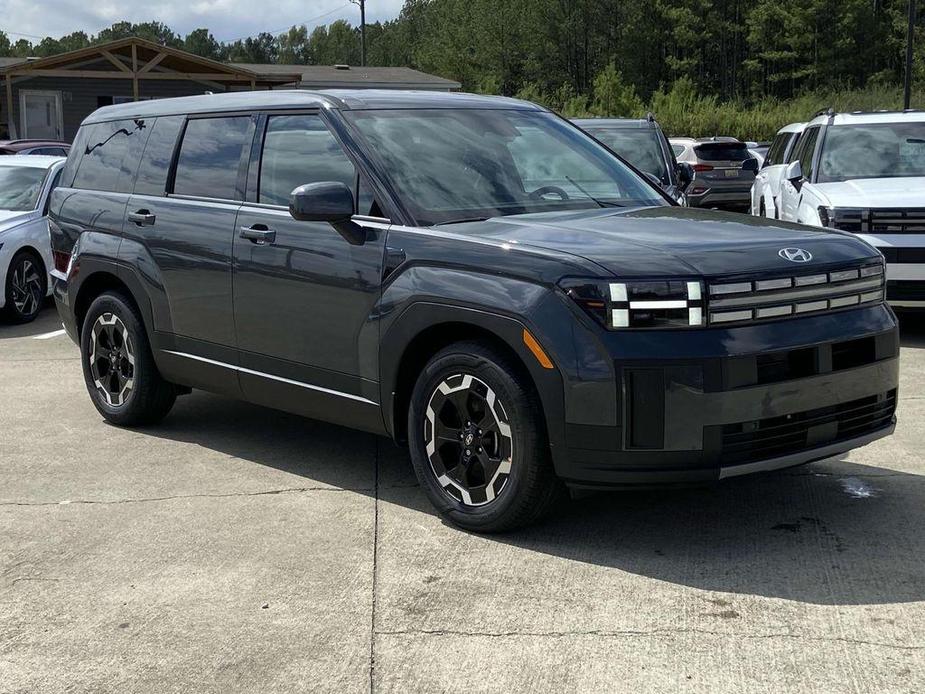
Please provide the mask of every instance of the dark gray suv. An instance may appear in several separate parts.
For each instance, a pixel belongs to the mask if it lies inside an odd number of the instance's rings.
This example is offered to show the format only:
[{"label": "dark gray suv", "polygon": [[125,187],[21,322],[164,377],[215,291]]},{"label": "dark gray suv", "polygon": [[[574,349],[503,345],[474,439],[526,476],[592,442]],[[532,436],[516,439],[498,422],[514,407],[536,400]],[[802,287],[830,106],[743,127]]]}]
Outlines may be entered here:
[{"label": "dark gray suv", "polygon": [[423,491],[448,520],[475,531],[496,531],[531,522],[547,511],[566,486],[591,488],[710,480],[791,466],[844,453],[893,431],[898,361],[897,321],[883,299],[883,261],[878,251],[849,234],[678,206],[601,144],[551,112],[528,102],[472,95],[402,92],[278,90],[147,101],[101,108],[84,121],[51,202],[49,222],[55,261],[54,294],[66,331],[78,343],[88,395],[102,416],[118,426],[153,424],[167,415],[177,397],[195,387],[394,438],[407,446]]}]

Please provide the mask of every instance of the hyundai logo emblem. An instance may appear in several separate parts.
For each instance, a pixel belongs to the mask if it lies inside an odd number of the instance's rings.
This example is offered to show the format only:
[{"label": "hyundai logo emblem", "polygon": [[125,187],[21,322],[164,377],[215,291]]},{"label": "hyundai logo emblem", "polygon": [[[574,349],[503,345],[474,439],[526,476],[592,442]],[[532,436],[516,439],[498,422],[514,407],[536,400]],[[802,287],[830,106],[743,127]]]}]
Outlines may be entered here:
[{"label": "hyundai logo emblem", "polygon": [[790,247],[781,249],[778,253],[780,257],[791,262],[800,263],[809,262],[813,257],[810,252],[800,248],[795,248]]}]

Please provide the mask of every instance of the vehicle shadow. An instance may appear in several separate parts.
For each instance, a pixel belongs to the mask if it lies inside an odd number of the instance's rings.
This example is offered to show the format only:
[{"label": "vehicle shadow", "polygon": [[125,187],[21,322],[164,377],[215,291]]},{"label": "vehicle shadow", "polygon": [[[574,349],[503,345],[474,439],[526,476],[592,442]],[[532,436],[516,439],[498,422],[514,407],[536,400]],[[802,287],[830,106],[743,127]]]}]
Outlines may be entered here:
[{"label": "vehicle shadow", "polygon": [[[816,604],[878,604],[919,601],[925,598],[925,477],[868,465],[842,462],[817,464],[782,472],[695,488],[601,493],[564,503],[543,524],[517,532],[488,536],[487,540],[553,556],[603,566],[677,584],[715,591],[760,595]],[[417,485],[405,451],[387,440],[213,395],[196,393],[181,399],[174,413],[158,426],[141,430],[148,435],[191,443],[306,478],[310,487],[319,483],[348,489],[427,514],[434,512]],[[377,464],[379,485],[373,484]]]},{"label": "vehicle shadow", "polygon": [[30,337],[41,334],[50,332],[61,328],[61,322],[53,300],[49,298],[45,302],[41,311],[34,321],[24,324],[10,324],[0,317],[0,340],[16,338]]}]

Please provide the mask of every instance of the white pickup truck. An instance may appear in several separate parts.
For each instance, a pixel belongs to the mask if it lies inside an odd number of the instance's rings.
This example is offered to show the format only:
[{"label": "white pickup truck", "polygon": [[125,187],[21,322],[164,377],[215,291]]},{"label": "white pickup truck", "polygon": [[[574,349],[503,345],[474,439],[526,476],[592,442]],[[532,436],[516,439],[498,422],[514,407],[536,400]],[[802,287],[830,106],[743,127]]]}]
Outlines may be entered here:
[{"label": "white pickup truck", "polygon": [[839,229],[854,233],[880,250],[887,261],[887,298],[895,306],[925,307],[925,111],[910,111],[837,114],[830,111],[808,122],[782,181],[779,208],[781,220]]}]

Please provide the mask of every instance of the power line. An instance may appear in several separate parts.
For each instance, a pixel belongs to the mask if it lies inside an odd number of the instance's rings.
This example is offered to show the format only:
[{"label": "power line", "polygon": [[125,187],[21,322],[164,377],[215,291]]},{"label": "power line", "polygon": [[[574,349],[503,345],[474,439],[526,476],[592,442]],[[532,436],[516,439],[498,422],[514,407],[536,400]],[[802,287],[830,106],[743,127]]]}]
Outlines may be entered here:
[{"label": "power line", "polygon": [[345,8],[351,3],[347,2],[324,13],[300,22],[295,22],[291,23],[286,26],[279,29],[263,32],[259,32],[252,34],[229,40],[228,43],[232,43],[256,36],[261,33],[269,33],[275,35],[288,29],[293,26],[305,25],[323,18]]}]

